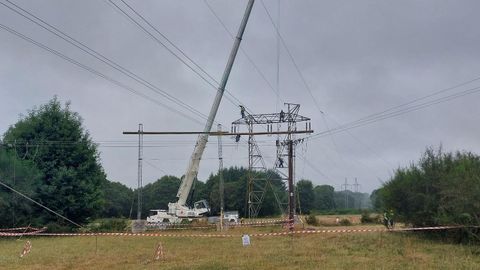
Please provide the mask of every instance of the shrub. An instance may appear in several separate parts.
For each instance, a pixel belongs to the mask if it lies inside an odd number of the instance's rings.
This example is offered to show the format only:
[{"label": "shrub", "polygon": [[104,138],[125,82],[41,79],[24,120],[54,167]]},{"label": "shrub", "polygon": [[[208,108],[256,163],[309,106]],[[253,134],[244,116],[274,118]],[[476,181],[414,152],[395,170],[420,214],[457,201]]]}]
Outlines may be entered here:
[{"label": "shrub", "polygon": [[[444,153],[440,145],[438,150],[428,147],[419,161],[407,167],[397,169],[393,177],[378,192],[383,206],[394,211],[396,220],[418,227],[432,226],[453,225],[478,226],[480,218],[480,204],[476,203],[480,200],[480,156],[470,152],[456,152]],[[480,235],[476,235],[477,231],[473,230],[463,234],[456,232],[454,239],[463,237],[462,241],[466,242],[473,241],[479,241]],[[445,236],[453,235],[450,233]]]},{"label": "shrub", "polygon": [[313,214],[311,214],[307,216],[306,219],[306,223],[310,225],[317,226],[318,224],[318,220],[317,220],[315,215]]},{"label": "shrub", "polygon": [[105,219],[99,219],[92,222],[85,226],[84,231],[95,232],[122,232],[126,230],[129,226],[129,224],[128,219],[114,218],[109,218]]},{"label": "shrub", "polygon": [[73,230],[74,229],[70,226],[66,225],[61,225],[57,223],[51,222],[52,223],[48,223],[46,227],[47,227],[47,232],[50,233],[61,233],[72,232]]},{"label": "shrub", "polygon": [[344,219],[340,220],[339,224],[342,226],[348,226],[352,225],[351,221],[348,219]]},{"label": "shrub", "polygon": [[361,223],[365,224],[366,223],[376,223],[378,217],[374,216],[371,215],[369,211],[365,210],[363,210],[361,216]]}]

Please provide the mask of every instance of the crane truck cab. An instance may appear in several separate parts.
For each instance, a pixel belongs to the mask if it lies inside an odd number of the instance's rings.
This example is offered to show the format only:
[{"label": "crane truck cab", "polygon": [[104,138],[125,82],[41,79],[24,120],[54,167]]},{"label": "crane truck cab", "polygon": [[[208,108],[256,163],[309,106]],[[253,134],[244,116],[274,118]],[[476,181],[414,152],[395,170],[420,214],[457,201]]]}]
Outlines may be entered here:
[{"label": "crane truck cab", "polygon": [[231,223],[238,223],[239,218],[239,214],[238,211],[228,211],[224,212],[224,218],[223,216],[224,221]]},{"label": "crane truck cab", "polygon": [[169,210],[159,210],[161,209],[150,210],[149,216],[147,218],[147,225],[155,225],[165,223],[180,223],[184,219],[190,219],[202,217],[206,214],[210,212],[210,208],[206,200],[201,200],[194,203],[194,207],[192,208],[185,206],[178,205],[177,203],[168,203]]}]

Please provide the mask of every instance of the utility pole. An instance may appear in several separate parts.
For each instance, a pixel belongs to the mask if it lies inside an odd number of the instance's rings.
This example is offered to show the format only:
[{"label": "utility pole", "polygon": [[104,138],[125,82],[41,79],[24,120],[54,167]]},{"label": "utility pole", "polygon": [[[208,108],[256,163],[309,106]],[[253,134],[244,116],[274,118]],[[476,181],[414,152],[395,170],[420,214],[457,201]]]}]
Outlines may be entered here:
[{"label": "utility pole", "polygon": [[288,184],[289,202],[288,200],[289,206],[289,229],[292,230],[294,229],[294,215],[295,207],[293,178],[294,178],[293,173],[294,158],[293,155],[293,141],[290,139],[288,142],[288,160],[289,158],[288,165]]},{"label": "utility pole", "polygon": [[143,124],[140,123],[139,126],[138,133],[139,137],[138,152],[138,189],[137,187],[138,193],[138,197],[137,220],[139,221],[141,220],[142,204],[142,170],[143,150]]},{"label": "utility pole", "polygon": [[344,189],[345,199],[345,209],[349,208],[348,207],[348,192],[347,194],[348,186],[349,186],[347,178],[345,178],[345,181],[343,185],[342,183],[342,188]]},{"label": "utility pole", "polygon": [[[224,189],[223,168],[223,164],[222,143],[222,136],[218,136],[218,148],[219,168],[218,174],[219,178],[219,182],[220,212],[220,231],[223,231],[224,210]],[[222,130],[222,128],[221,124],[217,125],[218,129],[217,130],[220,134]]]}]

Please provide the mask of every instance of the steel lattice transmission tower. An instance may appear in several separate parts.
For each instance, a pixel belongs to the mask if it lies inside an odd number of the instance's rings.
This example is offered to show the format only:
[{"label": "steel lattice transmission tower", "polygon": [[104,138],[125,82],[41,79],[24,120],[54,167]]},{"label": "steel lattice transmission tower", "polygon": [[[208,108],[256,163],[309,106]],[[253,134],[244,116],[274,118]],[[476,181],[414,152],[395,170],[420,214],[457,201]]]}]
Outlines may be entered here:
[{"label": "steel lattice transmission tower", "polygon": [[[247,189],[247,205],[249,218],[254,218],[258,215],[268,187],[272,188],[277,203],[282,213],[285,213],[286,206],[288,205],[290,219],[293,219],[294,207],[293,175],[294,173],[294,146],[298,143],[303,141],[303,139],[298,140],[294,137],[298,129],[303,129],[307,133],[312,132],[311,127],[310,118],[305,117],[298,114],[300,108],[300,104],[284,103],[287,107],[287,112],[281,111],[277,113],[261,114],[250,114],[241,107],[241,112],[242,118],[232,122],[232,133],[237,133],[242,125],[247,126],[248,130],[248,154],[249,168]],[[274,134],[273,127],[274,124],[278,124],[279,130],[286,129],[286,133],[285,138],[276,140],[277,147],[275,164],[273,170],[269,170],[266,165],[259,147],[255,139],[256,127],[260,126],[263,130],[267,130],[266,134]],[[272,181],[285,181],[288,188],[288,202],[283,202],[276,192],[272,185]],[[305,126],[297,126],[299,122],[304,122]],[[275,179],[275,173],[279,175],[281,179]],[[237,136],[237,141],[239,140],[239,136]]]}]

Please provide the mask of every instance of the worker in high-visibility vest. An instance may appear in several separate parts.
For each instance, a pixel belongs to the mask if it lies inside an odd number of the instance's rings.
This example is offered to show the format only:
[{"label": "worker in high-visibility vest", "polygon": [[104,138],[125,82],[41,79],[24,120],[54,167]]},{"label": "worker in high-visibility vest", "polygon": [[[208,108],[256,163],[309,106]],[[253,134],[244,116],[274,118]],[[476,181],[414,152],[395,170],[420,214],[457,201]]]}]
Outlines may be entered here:
[{"label": "worker in high-visibility vest", "polygon": [[394,226],[394,214],[393,210],[389,210],[388,212],[386,211],[384,212],[383,217],[384,224],[388,229],[392,229]]}]

